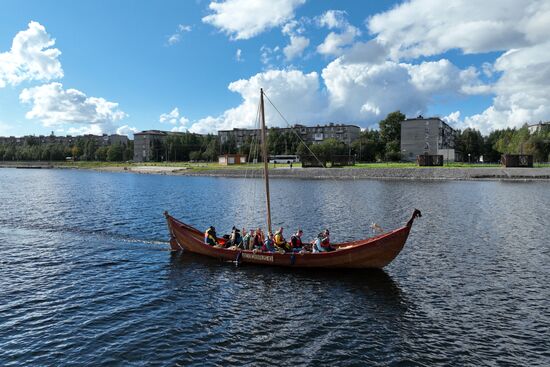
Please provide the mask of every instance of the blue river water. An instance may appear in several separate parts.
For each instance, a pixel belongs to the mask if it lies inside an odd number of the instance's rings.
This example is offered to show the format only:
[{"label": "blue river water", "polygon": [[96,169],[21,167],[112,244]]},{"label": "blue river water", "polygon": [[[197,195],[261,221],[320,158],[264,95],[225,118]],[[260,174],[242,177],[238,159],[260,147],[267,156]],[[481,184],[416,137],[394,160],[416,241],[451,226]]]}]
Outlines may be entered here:
[{"label": "blue river water", "polygon": [[163,210],[200,229],[214,224],[220,233],[228,232],[232,226],[249,227],[264,226],[263,182],[253,179],[165,176],[66,170],[30,170],[0,169],[0,366],[194,365],[207,366],[247,365],[430,366],[441,365],[550,366],[550,184],[546,182],[458,181],[433,182],[366,180],[347,181],[275,179],[271,181],[274,225],[284,225],[287,233],[301,226],[307,240],[323,228],[330,228],[333,242],[372,236],[370,226],[374,221],[388,231],[405,223],[415,207],[425,215],[416,221],[402,254],[383,271],[307,271],[234,265],[187,254],[170,253]]}]

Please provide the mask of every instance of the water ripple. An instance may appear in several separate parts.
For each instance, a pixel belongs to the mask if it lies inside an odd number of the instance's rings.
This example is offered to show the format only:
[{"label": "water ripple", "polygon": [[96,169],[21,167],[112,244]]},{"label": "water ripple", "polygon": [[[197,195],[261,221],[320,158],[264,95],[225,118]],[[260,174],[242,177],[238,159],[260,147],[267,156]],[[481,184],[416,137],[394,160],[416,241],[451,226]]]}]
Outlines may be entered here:
[{"label": "water ripple", "polygon": [[[169,253],[163,210],[203,229],[214,222],[222,233],[235,225],[251,227],[263,224],[263,208],[249,205],[263,200],[256,180],[189,177],[175,177],[47,170],[0,170],[0,364],[4,366],[35,365],[204,365],[409,366],[460,365],[550,365],[550,316],[548,312],[550,261],[550,188],[544,183],[455,182],[427,183],[380,181],[272,181],[274,220],[289,230],[301,226],[309,237],[328,226],[337,241],[366,236],[373,221],[388,229],[402,224],[414,206],[426,213],[415,225],[403,254],[384,272],[301,271],[249,266],[238,267],[188,254]],[[204,203],[227,203],[214,210]]]}]

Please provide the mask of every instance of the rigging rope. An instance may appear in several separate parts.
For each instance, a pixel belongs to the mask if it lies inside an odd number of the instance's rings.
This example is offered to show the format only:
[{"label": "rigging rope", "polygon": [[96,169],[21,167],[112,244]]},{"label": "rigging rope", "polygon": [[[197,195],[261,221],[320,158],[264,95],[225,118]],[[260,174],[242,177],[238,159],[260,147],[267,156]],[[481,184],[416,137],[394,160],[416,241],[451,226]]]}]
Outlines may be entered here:
[{"label": "rigging rope", "polygon": [[293,133],[297,136],[300,141],[307,149],[313,156],[323,168],[327,168],[326,167],[305,142],[299,135],[284,116],[283,115],[277,108],[270,99],[264,91],[264,95],[273,108],[275,109],[281,118],[285,121],[287,125]]}]

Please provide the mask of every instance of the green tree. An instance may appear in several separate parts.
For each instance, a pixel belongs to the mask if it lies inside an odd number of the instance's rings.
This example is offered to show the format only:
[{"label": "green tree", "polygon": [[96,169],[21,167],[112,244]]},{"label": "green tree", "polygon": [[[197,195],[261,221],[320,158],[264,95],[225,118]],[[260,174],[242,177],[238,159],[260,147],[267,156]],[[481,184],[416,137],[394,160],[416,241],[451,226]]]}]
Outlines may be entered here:
[{"label": "green tree", "polygon": [[458,151],[462,152],[463,158],[466,161],[477,162],[479,158],[483,153],[484,149],[484,140],[481,134],[477,129],[467,128],[463,131],[459,131],[457,141]]},{"label": "green tree", "polygon": [[108,147],[107,154],[107,160],[112,162],[117,161],[122,161],[123,157],[123,149],[124,151],[122,144],[118,143],[117,144],[113,144]]},{"label": "green tree", "polygon": [[107,160],[108,150],[109,148],[105,146],[97,149],[95,153],[95,159],[98,161],[105,161]]},{"label": "green tree", "polygon": [[401,156],[400,155],[401,123],[407,117],[399,111],[395,111],[388,114],[385,119],[379,122],[380,136],[381,141],[384,145],[385,154],[385,158],[389,160],[399,160]]}]

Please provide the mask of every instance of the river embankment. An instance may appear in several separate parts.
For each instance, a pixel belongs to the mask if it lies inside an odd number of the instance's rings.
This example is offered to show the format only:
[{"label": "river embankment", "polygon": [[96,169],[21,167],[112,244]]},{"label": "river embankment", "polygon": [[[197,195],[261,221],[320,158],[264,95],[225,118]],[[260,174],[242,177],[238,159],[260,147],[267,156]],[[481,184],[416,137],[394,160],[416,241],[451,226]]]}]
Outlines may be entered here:
[{"label": "river embankment", "polygon": [[[546,168],[446,168],[425,167],[427,168],[340,168],[274,169],[269,172],[271,178],[325,179],[399,179],[422,180],[485,180],[489,179],[496,180],[550,180],[550,169]],[[199,171],[185,170],[173,172],[174,174],[194,176],[239,177],[261,177],[262,172],[257,170],[223,170]]]},{"label": "river embankment", "polygon": [[[270,169],[270,178],[319,179],[340,179],[344,180],[367,179],[432,180],[511,180],[515,181],[536,180],[550,180],[550,167],[528,168],[482,167],[357,167],[331,168],[303,168],[299,167],[291,168],[285,166]],[[44,163],[40,164],[35,163],[31,164],[0,164],[4,168],[43,168],[66,169],[83,169],[104,172],[112,172],[146,174],[196,176],[241,178],[262,177],[264,172],[259,168],[238,168],[234,167],[218,168],[213,168],[209,166],[187,167],[179,165],[146,165],[124,164],[88,166]]]},{"label": "river embankment", "polygon": [[[282,167],[270,169],[269,174],[271,178],[320,179],[393,179],[420,180],[550,180],[550,168],[502,168],[498,167],[478,168],[456,168],[434,167],[400,168],[294,168]],[[262,169],[205,169],[201,170],[187,169],[180,167],[156,166],[138,166],[136,167],[110,167],[100,168],[98,170],[114,172],[130,172],[144,174],[182,175],[187,176],[228,177],[239,178],[263,177]]]}]

